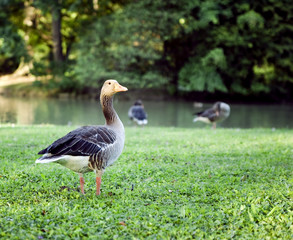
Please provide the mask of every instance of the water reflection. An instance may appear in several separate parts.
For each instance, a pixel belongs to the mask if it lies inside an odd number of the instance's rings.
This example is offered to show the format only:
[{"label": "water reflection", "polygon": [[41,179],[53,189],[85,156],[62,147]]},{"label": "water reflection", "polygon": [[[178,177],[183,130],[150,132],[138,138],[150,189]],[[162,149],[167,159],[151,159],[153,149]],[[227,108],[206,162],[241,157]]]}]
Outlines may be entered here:
[{"label": "water reflection", "polygon": [[12,123],[31,124],[34,120],[34,111],[36,107],[36,105],[34,102],[25,100],[26,99],[17,99],[5,98],[1,97],[0,100],[0,121],[1,123],[5,123],[9,122]]},{"label": "water reflection", "polygon": [[[7,98],[0,96],[0,123],[30,124],[52,124],[65,125],[69,124],[76,125],[81,125],[104,124],[104,119],[99,102],[95,100],[57,99],[35,99]],[[272,128],[293,128],[293,113],[291,105],[249,105],[231,104],[231,114],[229,118],[218,125],[218,127],[231,128],[253,128],[257,127]],[[144,105],[148,115],[149,126],[168,126],[194,128],[211,127],[201,122],[193,123],[193,113],[212,106],[212,104],[204,104],[202,108],[195,108],[192,102],[174,101],[144,101]],[[117,95],[114,100],[115,109],[126,126],[132,125],[127,115],[128,109],[134,103],[127,101],[120,101]]]}]

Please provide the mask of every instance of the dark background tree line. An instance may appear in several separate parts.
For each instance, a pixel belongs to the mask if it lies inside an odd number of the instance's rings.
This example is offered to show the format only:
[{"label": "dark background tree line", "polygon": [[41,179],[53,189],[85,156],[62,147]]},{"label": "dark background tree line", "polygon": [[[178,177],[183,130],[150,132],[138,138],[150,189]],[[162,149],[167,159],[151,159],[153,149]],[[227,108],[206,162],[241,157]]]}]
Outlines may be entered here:
[{"label": "dark background tree line", "polygon": [[33,62],[31,73],[37,76],[51,76],[49,80],[36,83],[41,87],[58,89],[62,91],[72,91],[81,92],[86,89],[99,86],[105,79],[116,78],[122,83],[133,88],[147,88],[166,89],[170,95],[179,95],[190,96],[194,92],[233,97],[254,97],[275,100],[293,100],[293,5],[287,0],[234,1],[230,0],[215,1],[211,0],[146,0],[140,1],[132,0],[0,0],[0,73],[5,74],[15,71],[21,62]]}]

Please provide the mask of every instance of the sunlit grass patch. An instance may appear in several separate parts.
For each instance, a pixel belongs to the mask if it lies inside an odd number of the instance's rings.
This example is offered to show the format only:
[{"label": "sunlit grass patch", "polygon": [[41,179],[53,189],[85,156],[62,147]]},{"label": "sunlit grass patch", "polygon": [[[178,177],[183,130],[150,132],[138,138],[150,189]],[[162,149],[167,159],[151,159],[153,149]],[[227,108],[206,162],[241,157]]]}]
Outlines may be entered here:
[{"label": "sunlit grass patch", "polygon": [[80,194],[78,175],[57,164],[35,164],[37,152],[55,140],[75,128],[56,126],[13,126],[5,125],[0,128],[1,153],[0,158],[0,238],[15,239],[79,239],[83,238],[96,239],[130,239],[134,238],[165,239],[222,238],[265,239],[291,239],[293,234],[292,224],[293,220],[292,208],[293,188],[292,168],[293,164],[293,130],[250,129],[246,130],[232,129],[218,129],[214,131],[209,129],[148,128],[126,128],[126,144],[123,154],[112,167],[107,168],[102,180],[101,196],[95,196],[95,178],[93,173],[85,174],[85,196]]}]

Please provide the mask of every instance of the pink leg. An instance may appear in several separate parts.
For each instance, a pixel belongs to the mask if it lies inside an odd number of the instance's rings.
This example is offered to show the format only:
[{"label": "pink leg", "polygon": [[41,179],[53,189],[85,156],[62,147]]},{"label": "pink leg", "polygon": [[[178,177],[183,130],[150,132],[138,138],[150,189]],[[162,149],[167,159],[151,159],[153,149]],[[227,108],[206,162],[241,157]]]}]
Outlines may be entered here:
[{"label": "pink leg", "polygon": [[102,178],[103,171],[99,170],[97,170],[96,173],[96,195],[100,195],[101,178]]},{"label": "pink leg", "polygon": [[214,121],[213,125],[213,129],[216,129],[216,123]]},{"label": "pink leg", "polygon": [[100,191],[101,181],[101,177],[96,177],[96,195],[100,195]]},{"label": "pink leg", "polygon": [[85,181],[82,174],[80,174],[80,186],[82,194],[84,194],[84,185]]}]

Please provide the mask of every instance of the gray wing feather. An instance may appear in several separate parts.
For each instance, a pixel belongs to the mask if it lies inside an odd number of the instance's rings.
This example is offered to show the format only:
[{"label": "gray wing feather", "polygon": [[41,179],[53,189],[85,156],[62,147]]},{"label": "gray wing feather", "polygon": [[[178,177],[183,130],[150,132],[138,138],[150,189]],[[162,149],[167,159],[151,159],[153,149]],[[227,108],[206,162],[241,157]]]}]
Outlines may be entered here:
[{"label": "gray wing feather", "polygon": [[215,111],[212,109],[208,109],[202,112],[197,113],[196,115],[201,117],[205,117],[209,119],[211,121],[213,121],[217,119],[217,116],[216,111]]},{"label": "gray wing feather", "polygon": [[51,145],[44,149],[39,152],[39,154],[44,154],[49,153],[53,155],[62,155],[83,156],[87,156],[92,155],[97,153],[107,146],[107,145],[115,143],[116,137],[115,132],[106,127],[100,126],[85,126],[68,133],[68,134],[52,143]]}]

